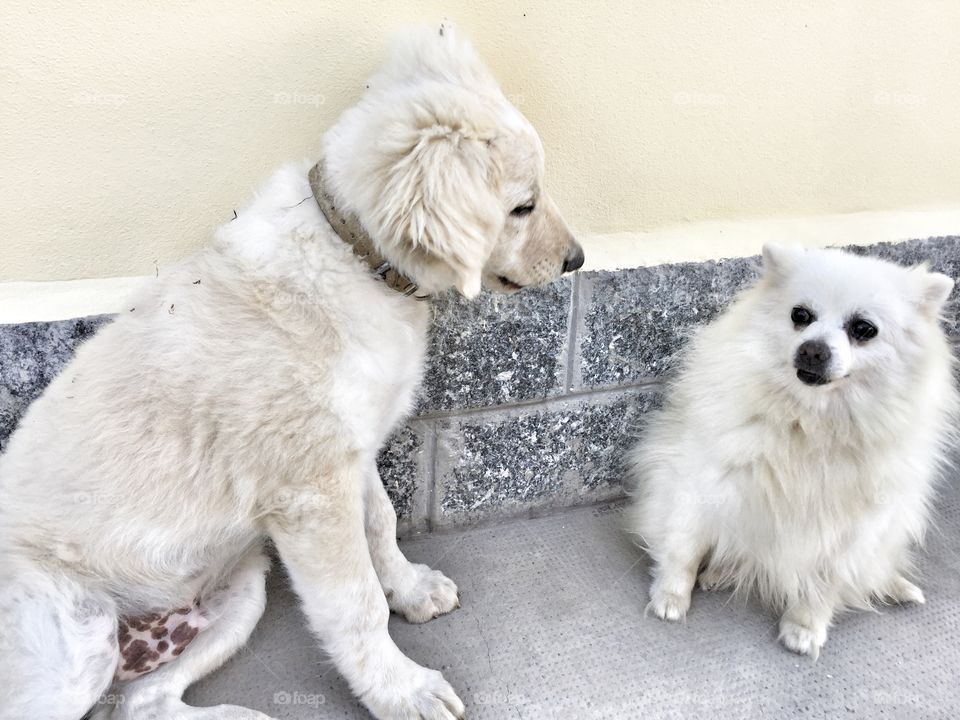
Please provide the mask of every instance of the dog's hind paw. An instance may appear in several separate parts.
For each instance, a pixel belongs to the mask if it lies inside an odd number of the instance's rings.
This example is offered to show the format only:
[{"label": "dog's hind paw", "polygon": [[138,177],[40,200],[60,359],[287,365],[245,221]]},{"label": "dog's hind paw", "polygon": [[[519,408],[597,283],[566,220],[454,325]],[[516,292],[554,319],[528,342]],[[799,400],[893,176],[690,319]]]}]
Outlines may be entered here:
[{"label": "dog's hind paw", "polygon": [[459,593],[456,584],[442,573],[421,564],[409,564],[411,574],[407,580],[387,593],[388,603],[391,609],[413,623],[423,623],[460,607]]},{"label": "dog's hind paw", "polygon": [[722,573],[715,568],[709,567],[699,574],[698,583],[701,590],[708,591],[716,591],[724,588],[724,581]]},{"label": "dog's hind paw", "polygon": [[826,640],[826,630],[817,630],[783,618],[780,623],[779,639],[784,646],[793,652],[803,655],[807,655],[816,660],[822,647]]},{"label": "dog's hind paw", "polygon": [[895,602],[901,604],[906,603],[925,604],[925,599],[924,594],[920,588],[902,576],[898,576],[889,587],[885,593],[886,597]]}]

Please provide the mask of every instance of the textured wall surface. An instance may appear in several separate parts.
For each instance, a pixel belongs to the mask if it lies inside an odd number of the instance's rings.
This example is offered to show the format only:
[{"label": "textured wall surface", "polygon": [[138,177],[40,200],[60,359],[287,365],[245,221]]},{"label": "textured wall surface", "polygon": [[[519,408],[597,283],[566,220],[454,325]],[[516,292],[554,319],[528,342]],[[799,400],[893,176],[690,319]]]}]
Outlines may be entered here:
[{"label": "textured wall surface", "polygon": [[[600,2],[541,0],[300,0],[239,4],[226,0],[19,2],[0,3],[0,208],[0,281],[144,275],[208,243],[210,234],[280,163],[316,153],[322,133],[358,98],[369,75],[382,60],[391,35],[404,24],[451,19],[470,35],[511,99],[539,130],[547,152],[547,183],[574,230],[583,233],[631,232],[699,220],[844,213],[960,203],[960,32],[960,3],[947,0],[760,2]],[[711,257],[735,253],[711,247]]]},{"label": "textured wall surface", "polygon": [[[432,361],[427,370],[418,412],[390,440],[380,456],[381,473],[406,530],[468,524],[493,518],[542,512],[555,507],[597,502],[621,496],[622,456],[642,427],[645,415],[660,404],[663,384],[692,330],[715,316],[738,291],[757,276],[757,258],[669,265],[613,272],[583,273],[545,288],[508,297],[486,294],[472,304],[452,296],[436,299],[430,340]],[[0,450],[27,406],[70,358],[75,347],[109,320],[108,316],[51,323],[0,326]],[[960,279],[960,237],[948,237],[856,249],[908,264],[929,261],[936,270]],[[949,334],[960,340],[960,325],[954,312],[947,319]]]}]

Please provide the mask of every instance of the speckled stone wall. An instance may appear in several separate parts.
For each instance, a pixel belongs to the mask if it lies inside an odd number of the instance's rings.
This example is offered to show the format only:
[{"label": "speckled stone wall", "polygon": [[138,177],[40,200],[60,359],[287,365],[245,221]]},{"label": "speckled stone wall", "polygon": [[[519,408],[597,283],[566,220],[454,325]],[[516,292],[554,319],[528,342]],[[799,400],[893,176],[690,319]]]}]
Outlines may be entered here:
[{"label": "speckled stone wall", "polygon": [[[470,303],[451,294],[433,301],[434,321],[430,337],[430,358],[416,415],[389,440],[379,459],[381,475],[400,516],[402,532],[474,523],[501,517],[542,513],[557,507],[608,500],[622,495],[623,457],[650,412],[660,405],[662,388],[691,332],[721,311],[736,293],[756,277],[759,264],[756,257],[581,274],[540,289],[507,296],[487,294]],[[58,322],[0,326],[0,452],[28,405],[71,358],[75,347],[111,319],[98,317]],[[960,279],[960,237],[946,237],[851,249],[909,264],[927,261],[937,270]],[[960,320],[953,311],[947,319],[949,333],[960,342]]]}]

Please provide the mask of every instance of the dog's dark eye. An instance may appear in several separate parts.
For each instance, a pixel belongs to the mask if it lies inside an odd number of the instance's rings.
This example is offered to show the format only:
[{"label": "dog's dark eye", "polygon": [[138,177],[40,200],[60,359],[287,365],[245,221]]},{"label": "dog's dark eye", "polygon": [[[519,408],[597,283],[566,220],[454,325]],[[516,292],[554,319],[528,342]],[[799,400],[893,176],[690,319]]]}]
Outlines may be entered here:
[{"label": "dog's dark eye", "polygon": [[522,217],[528,215],[533,211],[535,207],[535,203],[528,203],[530,204],[521,205],[516,207],[511,211],[511,215],[518,217]]},{"label": "dog's dark eye", "polygon": [[876,337],[878,333],[878,329],[875,325],[868,321],[860,318],[855,318],[849,324],[848,331],[852,337],[859,341],[864,342]]},{"label": "dog's dark eye", "polygon": [[813,323],[816,320],[815,316],[809,309],[799,306],[793,308],[791,315],[791,319],[795,326],[800,327],[805,327]]}]

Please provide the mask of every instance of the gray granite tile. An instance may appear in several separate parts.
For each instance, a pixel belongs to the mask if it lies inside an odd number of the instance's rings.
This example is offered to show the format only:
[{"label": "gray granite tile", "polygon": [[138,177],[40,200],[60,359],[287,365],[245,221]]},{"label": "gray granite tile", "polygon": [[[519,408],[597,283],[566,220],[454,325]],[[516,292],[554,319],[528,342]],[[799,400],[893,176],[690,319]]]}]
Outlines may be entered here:
[{"label": "gray granite tile", "polygon": [[657,390],[649,389],[593,397],[559,400],[543,406],[484,412],[438,422],[435,525],[455,525],[473,522],[492,517],[522,514],[537,509],[593,502],[619,496],[623,452],[634,441],[643,414],[659,404]]},{"label": "gray granite tile", "polygon": [[419,527],[424,525],[427,517],[427,505],[429,493],[429,476],[432,459],[429,452],[427,434],[433,431],[428,424],[414,421],[398,430],[388,440],[379,455],[377,462],[382,481],[397,513],[399,523],[404,526]]},{"label": "gray granite tile", "polygon": [[77,346],[110,321],[110,316],[96,316],[62,321],[27,323],[11,325],[0,325],[0,453],[4,450],[9,437],[29,405],[72,358]]},{"label": "gray granite tile", "polygon": [[665,265],[612,272],[591,272],[581,276],[579,300],[582,318],[578,324],[577,350],[573,384],[583,387],[614,386],[661,377],[670,370],[678,352],[693,328],[714,318],[736,293],[756,277],[757,262],[755,258]]},{"label": "gray granite tile", "polygon": [[428,361],[420,407],[421,412],[489,406],[512,402],[544,398],[561,392],[564,384],[566,348],[572,284],[570,278],[564,278],[548,286],[527,290],[509,296],[486,292],[471,302],[449,293],[434,300],[434,319],[430,335]]}]

